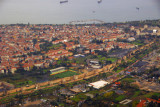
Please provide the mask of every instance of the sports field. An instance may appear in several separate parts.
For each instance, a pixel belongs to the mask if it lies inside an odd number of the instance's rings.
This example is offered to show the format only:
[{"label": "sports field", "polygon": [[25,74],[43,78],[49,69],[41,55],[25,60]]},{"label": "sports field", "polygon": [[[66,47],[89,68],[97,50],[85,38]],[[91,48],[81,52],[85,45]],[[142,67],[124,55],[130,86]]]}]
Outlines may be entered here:
[{"label": "sports field", "polygon": [[78,74],[75,70],[74,72],[69,70],[67,71],[59,72],[55,74],[50,75],[53,76],[57,78],[61,78],[68,77],[75,75],[79,75]]},{"label": "sports field", "polygon": [[53,75],[58,74],[64,72],[66,72],[66,70],[59,70],[61,71],[54,72],[50,75]]},{"label": "sports field", "polygon": [[78,73],[70,71],[68,71],[54,75],[55,77],[60,78],[69,77],[75,75],[79,74]]}]

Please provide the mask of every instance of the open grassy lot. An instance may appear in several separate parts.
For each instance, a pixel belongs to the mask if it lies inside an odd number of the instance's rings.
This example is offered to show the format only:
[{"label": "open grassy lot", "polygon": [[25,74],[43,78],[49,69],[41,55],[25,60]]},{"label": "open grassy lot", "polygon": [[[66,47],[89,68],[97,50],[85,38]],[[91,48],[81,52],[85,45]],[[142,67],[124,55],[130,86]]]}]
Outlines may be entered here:
[{"label": "open grassy lot", "polygon": [[152,92],[150,92],[146,94],[145,93],[144,97],[148,97],[149,98],[154,95],[159,96],[160,96],[160,93]]},{"label": "open grassy lot", "polygon": [[131,97],[133,98],[138,97],[140,95],[141,91],[139,90],[137,91],[135,91],[133,96]]},{"label": "open grassy lot", "polygon": [[87,93],[95,95],[99,93],[100,93],[99,90],[94,90]]},{"label": "open grassy lot", "polygon": [[87,96],[83,93],[81,93],[77,95],[70,99],[72,100],[76,102],[77,102],[87,99]]},{"label": "open grassy lot", "polygon": [[119,102],[125,99],[127,97],[124,95],[119,95],[116,99],[115,97],[115,101]]},{"label": "open grassy lot", "polygon": [[135,82],[134,78],[130,77],[128,77],[121,80],[122,81],[130,83]]},{"label": "open grassy lot", "polygon": [[63,45],[61,44],[54,44],[49,47],[47,48],[52,49],[57,49]]},{"label": "open grassy lot", "polygon": [[113,63],[118,60],[118,58],[110,57],[106,59],[108,60],[106,61],[111,61]]},{"label": "open grassy lot", "polygon": [[17,74],[15,74],[11,76],[7,76],[7,75],[1,78],[0,77],[0,81],[4,81],[14,85],[15,87],[19,87],[27,85],[31,85],[35,83],[35,82],[31,80],[34,78],[27,78],[23,75]]},{"label": "open grassy lot", "polygon": [[117,67],[117,70],[114,72],[118,73],[124,69],[126,68],[123,67]]},{"label": "open grassy lot", "polygon": [[139,40],[131,42],[131,44],[134,44],[140,46],[141,46],[145,44],[143,43]]},{"label": "open grassy lot", "polygon": [[75,75],[79,74],[78,73],[70,71],[67,71],[65,72],[53,75],[54,77],[59,78],[69,77]]}]

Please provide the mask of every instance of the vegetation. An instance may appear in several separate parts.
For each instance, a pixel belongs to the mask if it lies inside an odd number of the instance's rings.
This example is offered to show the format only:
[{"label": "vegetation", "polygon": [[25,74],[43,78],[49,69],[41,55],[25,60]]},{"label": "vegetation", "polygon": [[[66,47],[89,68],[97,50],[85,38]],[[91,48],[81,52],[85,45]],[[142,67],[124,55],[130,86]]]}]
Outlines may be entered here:
[{"label": "vegetation", "polygon": [[103,95],[105,98],[109,98],[115,93],[112,91],[110,92],[108,92]]},{"label": "vegetation", "polygon": [[[61,88],[67,88],[67,89],[79,84],[88,84],[88,83],[102,79],[106,79],[109,75],[112,75],[112,73],[100,73],[100,74],[88,79],[85,79],[77,82],[66,84],[62,84],[58,85],[58,84],[59,83],[55,84],[59,86],[46,88],[42,90],[38,90],[32,93],[24,95],[22,95],[17,92],[11,94],[16,96],[7,96],[0,100],[1,103],[6,103],[14,101],[14,100],[18,100],[18,103],[22,103],[24,99],[29,98],[31,98],[31,100],[44,98],[47,99],[54,96],[53,102],[52,100],[52,105],[57,104],[55,105],[60,105],[65,106],[66,101],[64,100],[69,99],[73,101],[72,105],[81,101],[85,101],[85,103],[92,106],[92,105],[101,107],[105,106],[109,106],[106,104],[111,104],[111,102],[115,102],[115,106],[121,106],[119,102],[127,98],[132,99],[133,99],[132,107],[133,106],[134,106],[138,103],[137,99],[147,97],[151,98],[156,99],[160,98],[160,93],[158,93],[143,91],[139,90],[136,86],[132,86],[132,84],[131,83],[135,81],[132,77],[129,76],[120,80],[121,84],[113,87],[114,83],[106,86],[107,87],[102,88],[99,90],[97,90],[92,87],[91,87],[89,92],[84,93],[80,93],[76,95],[72,98],[70,98],[66,95],[62,95],[59,93]],[[108,57],[108,53],[101,51],[96,50],[95,55],[89,54],[84,57],[74,58],[70,60],[66,57],[60,59],[56,61],[54,67],[53,65],[46,69],[38,69],[35,67],[29,72],[27,72],[23,69],[19,69],[14,76],[11,74],[7,75],[0,75],[3,78],[0,80],[8,81],[6,82],[13,83],[17,87],[34,84],[35,83],[34,79],[38,80],[38,78],[43,80],[43,77],[46,77],[50,79],[54,79],[67,77],[75,75],[78,75],[78,73],[72,69],[69,70],[63,73],[59,72],[56,72],[55,75],[49,76],[49,69],[55,68],[61,66],[70,67],[72,63],[76,63],[78,66],[82,65],[86,65],[87,63],[87,59],[98,59],[102,65],[103,65],[116,62],[119,58]],[[132,64],[137,60],[141,59],[142,58],[154,49],[155,49],[159,46],[152,46],[152,48],[146,49],[141,52],[137,52],[132,58],[128,59],[125,62],[123,59],[122,63],[117,66],[114,70],[115,72],[119,72],[123,70],[127,67]],[[40,46],[42,51],[47,51],[51,49],[58,49],[62,47],[63,46],[65,47],[63,43],[56,44],[52,44],[51,42],[44,41],[42,42],[46,42]],[[143,41],[142,43],[143,37],[140,37],[140,39],[130,43],[135,44],[141,46],[145,44]],[[116,89],[120,89],[124,90],[125,93],[118,95],[115,91]],[[122,50],[117,48],[110,51],[110,55],[114,52],[124,51]],[[96,40],[91,41],[94,43],[100,44],[103,42],[99,40],[94,39]],[[87,97],[85,93],[93,94],[94,98]],[[124,28],[125,33],[126,32],[130,32],[129,28]],[[35,54],[43,54],[40,52],[34,52],[36,53],[31,53],[28,55]],[[34,45],[37,43],[37,39],[35,39],[32,41]],[[36,88],[31,88],[33,89],[27,89],[27,91],[30,91]],[[47,85],[42,86],[40,87],[45,87],[49,85],[48,83]],[[57,40],[54,37],[52,41]],[[137,25],[137,22],[133,23]],[[79,42],[77,41],[73,41],[77,43]],[[148,74],[152,72],[148,71]],[[111,91],[107,90],[111,88]],[[55,92],[56,90],[55,95],[54,94],[54,90]],[[152,70],[155,71],[155,68]],[[152,75],[150,78],[153,77]],[[33,29],[36,30],[38,29]],[[76,68],[79,69],[78,67]],[[149,104],[152,105],[154,104]]]},{"label": "vegetation", "polygon": [[53,75],[51,75],[57,78],[62,78],[71,76],[76,75],[78,74],[75,72],[69,71],[67,71],[65,72]]},{"label": "vegetation", "polygon": [[44,51],[49,51],[50,49],[54,49],[54,50],[58,49],[62,46],[64,45],[62,43],[56,44],[52,44],[51,42],[45,41],[45,43],[40,45],[41,50]]},{"label": "vegetation", "polygon": [[133,98],[138,97],[141,93],[141,91],[139,90],[137,91],[135,91],[133,96],[131,97]]},{"label": "vegetation", "polygon": [[126,82],[130,83],[135,82],[134,78],[130,77],[127,77],[125,78],[120,81],[125,82]]},{"label": "vegetation", "polygon": [[18,82],[15,84],[17,88],[18,87],[29,85],[36,84],[32,81],[24,81],[22,82]]},{"label": "vegetation", "polygon": [[70,99],[72,100],[76,102],[77,102],[87,99],[87,96],[83,93],[81,93],[77,95]]},{"label": "vegetation", "polygon": [[143,46],[144,44],[141,40],[137,40],[130,43],[133,44],[140,46]]},{"label": "vegetation", "polygon": [[125,95],[121,95],[116,98],[115,99],[116,102],[119,102],[125,99],[127,97]]},{"label": "vegetation", "polygon": [[107,61],[111,61],[112,63],[116,62],[118,58],[113,57],[109,57],[108,59],[107,57]]}]

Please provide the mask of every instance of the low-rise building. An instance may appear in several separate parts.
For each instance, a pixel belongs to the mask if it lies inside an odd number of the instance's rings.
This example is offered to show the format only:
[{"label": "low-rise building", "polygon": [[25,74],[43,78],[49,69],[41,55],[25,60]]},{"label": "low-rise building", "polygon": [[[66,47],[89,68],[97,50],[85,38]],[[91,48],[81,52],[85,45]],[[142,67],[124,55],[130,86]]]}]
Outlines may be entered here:
[{"label": "low-rise building", "polygon": [[103,87],[108,84],[109,84],[109,83],[103,80],[99,80],[101,81],[94,82],[89,84],[88,86],[91,86],[89,87],[93,86],[93,88],[99,89]]}]

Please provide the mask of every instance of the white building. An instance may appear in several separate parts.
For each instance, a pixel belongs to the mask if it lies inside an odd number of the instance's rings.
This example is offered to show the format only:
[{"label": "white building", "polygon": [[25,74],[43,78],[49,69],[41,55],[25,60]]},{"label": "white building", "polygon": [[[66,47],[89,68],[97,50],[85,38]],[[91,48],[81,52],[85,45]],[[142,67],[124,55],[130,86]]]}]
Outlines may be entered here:
[{"label": "white building", "polygon": [[89,84],[88,86],[92,86],[97,89],[99,89],[103,87],[108,84],[109,84],[109,83],[103,80],[99,80],[101,81],[94,82]]},{"label": "white building", "polygon": [[135,41],[135,38],[133,37],[129,37],[131,38],[128,38],[129,43],[130,42]]}]

